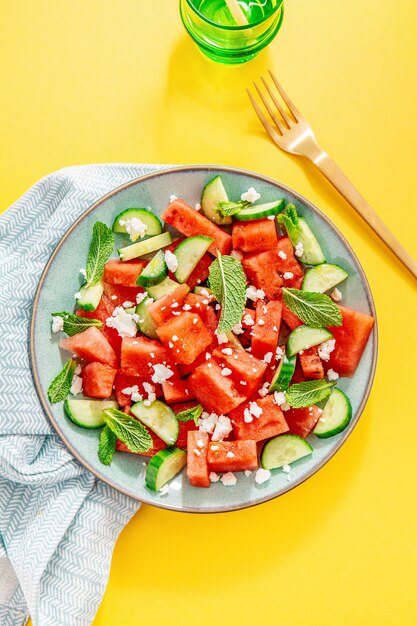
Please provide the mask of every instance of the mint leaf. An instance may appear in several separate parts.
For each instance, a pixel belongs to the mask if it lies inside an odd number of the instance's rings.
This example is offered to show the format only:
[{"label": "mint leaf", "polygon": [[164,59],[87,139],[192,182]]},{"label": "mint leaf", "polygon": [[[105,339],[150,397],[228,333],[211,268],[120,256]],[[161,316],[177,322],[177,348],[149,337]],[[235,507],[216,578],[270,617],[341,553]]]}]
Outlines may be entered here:
[{"label": "mint leaf", "polygon": [[284,226],[291,241],[294,245],[299,241],[300,231],[298,225],[298,219],[297,209],[293,203],[288,204],[283,212],[277,216],[277,220],[279,224]]},{"label": "mint leaf", "polygon": [[225,217],[233,216],[234,214],[239,213],[242,209],[247,207],[251,205],[251,203],[247,201],[240,201],[236,202],[220,202],[218,205],[218,210],[221,215]]},{"label": "mint leaf", "polygon": [[103,465],[107,465],[111,464],[116,447],[116,442],[117,438],[113,431],[106,424],[101,432],[99,441],[98,454],[99,459]]},{"label": "mint leaf", "polygon": [[240,322],[244,310],[246,299],[246,280],[242,265],[238,260],[230,256],[222,256],[218,251],[218,257],[211,265],[209,269],[209,275],[210,287],[222,308],[218,328],[218,333],[224,333],[230,331],[234,325]]},{"label": "mint leaf", "polygon": [[109,408],[102,411],[102,416],[107,425],[115,435],[119,439],[128,447],[131,452],[141,453],[145,452],[151,448],[153,444],[153,440],[146,427],[140,422],[131,416],[116,409]]},{"label": "mint leaf", "polygon": [[94,224],[91,244],[89,249],[86,267],[86,275],[87,287],[98,283],[103,275],[104,266],[113,251],[114,243],[114,236],[110,228],[103,223],[98,221]]},{"label": "mint leaf", "polygon": [[50,402],[55,403],[65,400],[70,390],[76,366],[76,362],[71,358],[64,366],[58,375],[53,380],[49,386],[47,394]]},{"label": "mint leaf", "polygon": [[317,380],[307,381],[291,385],[285,393],[287,403],[294,408],[298,408],[307,407],[324,399],[331,394],[331,388],[337,383],[328,381],[325,379]]},{"label": "mint leaf", "polygon": [[182,422],[185,422],[193,420],[196,426],[198,425],[198,421],[201,414],[203,410],[203,408],[200,404],[181,412],[176,415],[177,419]]},{"label": "mint leaf", "polygon": [[72,336],[78,333],[82,332],[90,327],[94,326],[98,328],[102,328],[102,322],[96,319],[87,318],[73,314],[68,313],[64,311],[62,312],[52,313],[53,318],[57,316],[63,318],[63,330],[67,335]]},{"label": "mint leaf", "polygon": [[307,325],[315,328],[331,326],[342,326],[342,316],[340,310],[331,299],[327,295],[314,292],[309,292],[291,288],[282,288],[284,302],[293,313]]}]

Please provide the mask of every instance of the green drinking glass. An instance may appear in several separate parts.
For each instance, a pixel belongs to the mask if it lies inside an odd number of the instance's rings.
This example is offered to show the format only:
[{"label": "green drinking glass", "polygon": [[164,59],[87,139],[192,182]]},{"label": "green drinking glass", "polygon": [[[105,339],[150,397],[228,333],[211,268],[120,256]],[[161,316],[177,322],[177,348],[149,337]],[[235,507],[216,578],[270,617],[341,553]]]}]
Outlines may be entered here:
[{"label": "green drinking glass", "polygon": [[277,33],[282,23],[284,12],[284,5],[283,0],[180,0],[180,12],[183,23],[188,33],[205,55],[215,61],[230,64],[243,63],[253,58],[266,46],[270,43]]}]

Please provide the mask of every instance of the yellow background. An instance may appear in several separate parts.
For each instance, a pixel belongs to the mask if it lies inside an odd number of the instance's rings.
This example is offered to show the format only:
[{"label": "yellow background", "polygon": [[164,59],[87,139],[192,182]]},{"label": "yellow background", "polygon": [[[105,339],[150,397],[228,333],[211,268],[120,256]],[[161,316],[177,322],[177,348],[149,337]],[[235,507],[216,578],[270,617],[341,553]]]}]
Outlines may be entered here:
[{"label": "yellow background", "polygon": [[114,553],[109,584],[94,626],[172,625],[341,626],[409,626],[417,624],[416,587],[416,455],[417,425],[415,365],[416,337],[416,284],[322,177],[303,162],[279,152],[265,137],[248,104],[243,87],[271,66],[315,129],[318,138],[409,250],[416,255],[416,110],[417,2],[378,0],[287,0],[283,28],[267,52],[243,67],[224,67],[203,59],[183,32],[176,0],[23,0],[0,0],[0,204],[4,209],[40,177],[66,165],[99,162],[217,163],[244,167],[279,179],[317,204],[348,237],[365,269],[375,297],[379,320],[380,352],[376,380],[367,408],[352,436],[335,458],[308,482],[275,501],[245,511],[220,515],[178,515],[144,505],[121,535]]}]

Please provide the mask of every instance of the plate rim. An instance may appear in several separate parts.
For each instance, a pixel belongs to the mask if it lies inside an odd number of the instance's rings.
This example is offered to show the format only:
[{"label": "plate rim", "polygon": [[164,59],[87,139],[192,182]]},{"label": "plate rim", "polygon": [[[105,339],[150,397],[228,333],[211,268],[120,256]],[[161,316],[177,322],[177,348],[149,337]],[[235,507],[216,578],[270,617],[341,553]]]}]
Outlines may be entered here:
[{"label": "plate rim", "polygon": [[[164,168],[142,175],[115,188],[91,204],[72,224],[54,248],[41,274],[32,304],[29,332],[29,363],[34,384],[42,409],[52,425],[53,429],[76,460],[96,477],[113,488],[139,502],[167,510],[188,513],[219,513],[243,510],[275,499],[287,493],[309,479],[326,465],[346,442],[361,417],[368,400],[374,382],[378,356],[378,323],[374,299],[367,277],[357,256],[350,244],[334,223],[314,204],[302,195],[288,186],[269,177],[246,169],[228,166],[205,164],[191,164]],[[375,322],[373,329],[374,341],[371,369],[366,388],[355,416],[334,448],[329,451],[318,464],[313,467],[306,475],[287,486],[283,486],[278,493],[258,498],[249,502],[230,506],[202,507],[179,506],[140,498],[134,493],[108,478],[95,468],[90,463],[69,441],[50,409],[48,401],[40,383],[35,353],[34,333],[38,308],[38,303],[44,282],[56,255],[70,234],[97,206],[126,189],[149,179],[171,173],[189,173],[193,171],[207,171],[236,173],[258,179],[294,196],[311,211],[318,214],[346,247],[352,256],[357,266],[361,280],[364,285],[367,299]]]}]

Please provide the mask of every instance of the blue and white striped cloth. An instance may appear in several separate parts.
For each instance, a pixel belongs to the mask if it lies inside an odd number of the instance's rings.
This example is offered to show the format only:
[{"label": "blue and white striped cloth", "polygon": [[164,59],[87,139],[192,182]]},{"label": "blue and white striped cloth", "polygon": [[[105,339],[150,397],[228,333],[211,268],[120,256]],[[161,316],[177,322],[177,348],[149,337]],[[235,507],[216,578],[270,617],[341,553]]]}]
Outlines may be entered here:
[{"label": "blue and white striped cloth", "polygon": [[115,165],[72,166],[52,174],[37,183],[0,218],[0,340],[1,354],[0,377],[0,626],[20,626],[26,623],[30,614],[35,626],[86,626],[91,623],[100,603],[108,578],[112,551],[118,535],[140,505],[96,479],[73,458],[55,434],[43,412],[33,386],[28,357],[28,333],[32,301],[44,266],[53,250],[68,228],[87,207],[114,188],[139,176],[163,167],[148,165]]}]

